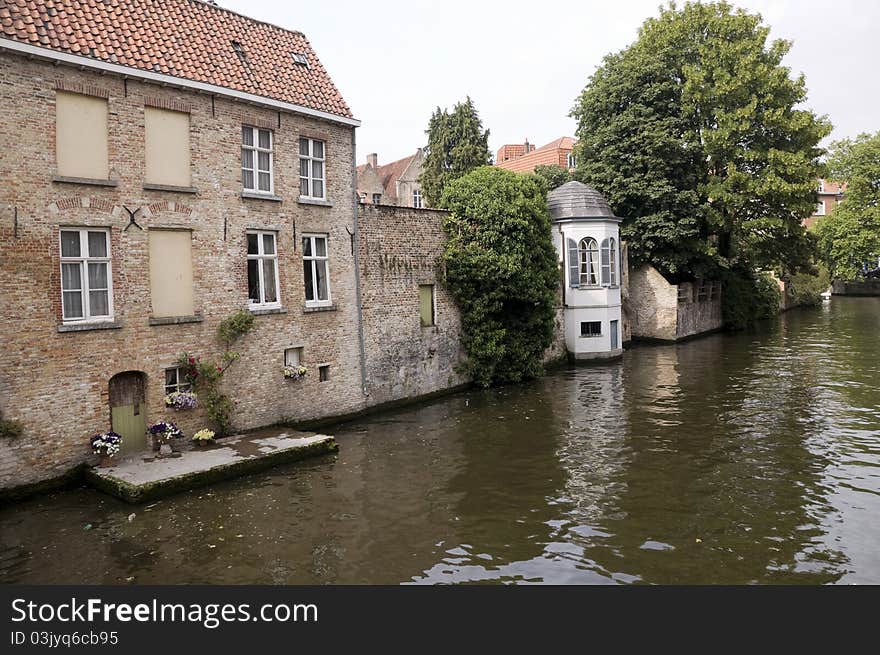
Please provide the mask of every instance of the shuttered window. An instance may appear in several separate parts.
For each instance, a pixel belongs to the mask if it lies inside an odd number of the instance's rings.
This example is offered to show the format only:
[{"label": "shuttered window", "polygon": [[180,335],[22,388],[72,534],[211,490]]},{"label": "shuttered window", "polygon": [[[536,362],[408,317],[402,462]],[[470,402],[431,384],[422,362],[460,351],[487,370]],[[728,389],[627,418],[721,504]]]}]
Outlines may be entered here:
[{"label": "shuttered window", "polygon": [[149,234],[149,249],[150,291],[153,317],[173,317],[192,316],[194,312],[194,300],[191,243],[191,232],[187,230],[172,230],[150,229]]},{"label": "shuttered window", "polygon": [[105,180],[109,178],[108,152],[108,104],[106,99],[58,91],[56,97],[56,162],[58,176]]},{"label": "shuttered window", "polygon": [[434,301],[434,285],[420,285],[419,290],[420,309],[421,327],[435,326]]}]

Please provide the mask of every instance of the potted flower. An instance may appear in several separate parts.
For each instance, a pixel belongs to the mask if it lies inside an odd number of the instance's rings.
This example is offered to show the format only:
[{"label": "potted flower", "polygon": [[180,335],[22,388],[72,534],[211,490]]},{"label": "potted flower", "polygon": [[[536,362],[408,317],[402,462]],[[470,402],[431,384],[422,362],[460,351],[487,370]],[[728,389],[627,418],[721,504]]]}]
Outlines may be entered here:
[{"label": "potted flower", "polygon": [[200,430],[193,435],[193,440],[196,445],[201,447],[205,446],[214,441],[215,433],[209,429],[205,428],[205,429]]},{"label": "potted flower", "polygon": [[175,391],[165,396],[164,400],[166,407],[172,408],[178,411],[185,410],[189,410],[195,408],[197,404],[197,394],[190,392]]},{"label": "potted flower", "polygon": [[99,456],[99,466],[106,467],[111,465],[111,459],[119,452],[122,442],[122,436],[112,431],[109,431],[104,433],[98,434],[92,437],[90,441],[93,452]]},{"label": "potted flower", "polygon": [[305,377],[308,371],[306,367],[301,365],[285,365],[282,370],[283,375],[285,379],[295,381],[300,380]]},{"label": "potted flower", "polygon": [[183,432],[171,421],[160,421],[150,426],[147,431],[153,438],[155,444],[158,444],[161,455],[167,455],[173,452],[172,444],[172,440],[183,436]]}]

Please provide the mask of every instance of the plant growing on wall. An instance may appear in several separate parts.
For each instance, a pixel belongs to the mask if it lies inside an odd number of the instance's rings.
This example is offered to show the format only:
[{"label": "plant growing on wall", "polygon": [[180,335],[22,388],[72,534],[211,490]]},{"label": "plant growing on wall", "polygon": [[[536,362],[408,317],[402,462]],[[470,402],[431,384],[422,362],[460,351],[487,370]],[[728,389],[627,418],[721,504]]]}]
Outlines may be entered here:
[{"label": "plant growing on wall", "polygon": [[2,412],[0,412],[0,438],[6,438],[13,439],[23,435],[23,426],[20,422],[13,420],[4,418]]},{"label": "plant growing on wall", "polygon": [[228,434],[233,408],[232,400],[221,389],[222,379],[227,370],[241,356],[231,348],[234,342],[253,329],[254,317],[249,311],[240,310],[220,323],[217,332],[218,338],[224,346],[224,352],[219,361],[213,362],[203,362],[200,357],[185,352],[179,356],[177,364],[183,370],[187,380],[203,399],[207,416],[216,426],[216,433],[221,436]]},{"label": "plant growing on wall", "polygon": [[556,298],[560,275],[551,235],[551,222],[543,182],[533,175],[521,175],[495,167],[482,167],[450,183],[444,191],[440,205],[451,211],[443,220],[443,229],[448,237],[443,254],[446,283],[461,312],[463,344],[468,354],[467,371],[475,382],[482,386],[515,382],[539,376],[543,371],[543,354],[552,339]]}]

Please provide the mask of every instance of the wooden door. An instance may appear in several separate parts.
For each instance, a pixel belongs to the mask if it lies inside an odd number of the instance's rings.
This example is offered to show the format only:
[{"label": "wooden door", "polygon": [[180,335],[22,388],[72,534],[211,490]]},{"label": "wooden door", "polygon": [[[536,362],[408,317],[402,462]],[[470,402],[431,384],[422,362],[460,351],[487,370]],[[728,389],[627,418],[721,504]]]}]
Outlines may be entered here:
[{"label": "wooden door", "polygon": [[147,449],[145,410],[145,392],[144,373],[132,371],[119,374],[110,379],[109,390],[112,429],[122,436],[123,441],[120,456],[136,455]]}]

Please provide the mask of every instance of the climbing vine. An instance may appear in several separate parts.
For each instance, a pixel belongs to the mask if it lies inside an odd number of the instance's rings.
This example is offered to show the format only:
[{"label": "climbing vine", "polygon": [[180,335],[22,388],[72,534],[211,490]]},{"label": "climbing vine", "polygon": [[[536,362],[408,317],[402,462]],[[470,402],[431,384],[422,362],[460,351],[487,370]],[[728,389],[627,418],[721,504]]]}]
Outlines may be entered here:
[{"label": "climbing vine", "polygon": [[218,361],[204,362],[198,356],[185,352],[179,356],[177,364],[184,372],[186,379],[203,400],[208,418],[215,424],[217,435],[222,436],[228,433],[233,410],[232,400],[221,389],[222,380],[229,367],[241,356],[232,349],[232,345],[242,336],[251,331],[255,317],[249,312],[241,310],[221,322],[217,331],[218,338],[224,346],[224,352]]}]

